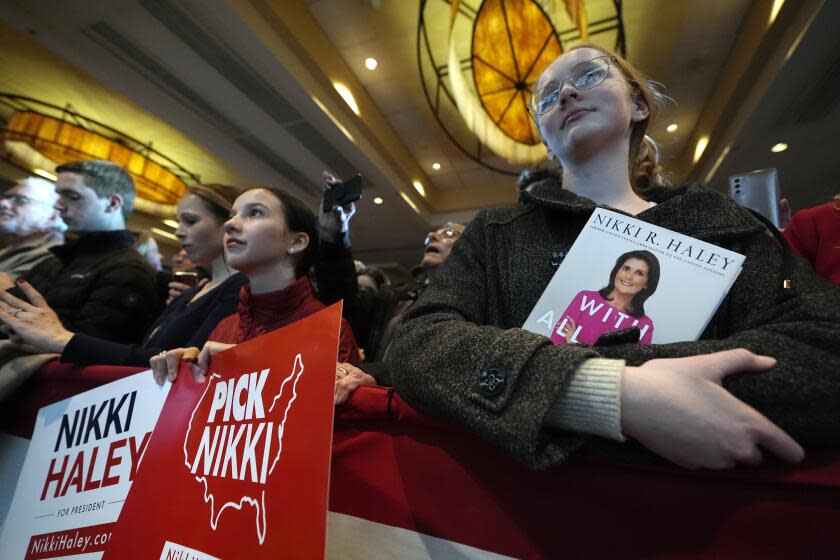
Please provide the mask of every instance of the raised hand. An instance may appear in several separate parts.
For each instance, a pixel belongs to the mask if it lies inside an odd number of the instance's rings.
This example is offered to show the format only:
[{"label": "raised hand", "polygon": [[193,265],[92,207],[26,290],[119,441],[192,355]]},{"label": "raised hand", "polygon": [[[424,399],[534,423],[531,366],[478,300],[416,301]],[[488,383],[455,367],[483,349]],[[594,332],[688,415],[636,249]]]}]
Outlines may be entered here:
[{"label": "raised hand", "polygon": [[[356,211],[355,205],[352,204],[341,207],[336,207],[329,211],[325,212],[322,203],[319,208],[319,232],[325,240],[334,243],[338,241],[339,237],[349,231],[349,223]],[[340,179],[328,171],[324,171],[322,175],[322,180],[325,193],[336,185],[341,183]]]}]

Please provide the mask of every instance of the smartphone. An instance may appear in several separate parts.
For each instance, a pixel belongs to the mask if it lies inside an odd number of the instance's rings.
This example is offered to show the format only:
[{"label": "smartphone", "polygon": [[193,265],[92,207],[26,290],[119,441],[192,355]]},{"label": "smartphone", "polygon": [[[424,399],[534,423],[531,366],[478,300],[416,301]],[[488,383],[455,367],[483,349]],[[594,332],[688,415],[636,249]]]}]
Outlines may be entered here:
[{"label": "smartphone", "polygon": [[769,168],[731,176],[729,179],[731,196],[738,204],[751,209],[761,214],[771,221],[777,228],[781,226],[779,205],[780,195],[780,190],[777,169]]},{"label": "smartphone", "polygon": [[199,276],[198,272],[190,271],[174,271],[173,274],[173,281],[182,283],[187,285],[191,287],[195,286],[199,280]]},{"label": "smartphone", "polygon": [[324,212],[329,212],[335,207],[347,205],[358,200],[362,197],[362,190],[363,180],[361,174],[357,174],[351,178],[330,188],[324,193],[323,208]]}]

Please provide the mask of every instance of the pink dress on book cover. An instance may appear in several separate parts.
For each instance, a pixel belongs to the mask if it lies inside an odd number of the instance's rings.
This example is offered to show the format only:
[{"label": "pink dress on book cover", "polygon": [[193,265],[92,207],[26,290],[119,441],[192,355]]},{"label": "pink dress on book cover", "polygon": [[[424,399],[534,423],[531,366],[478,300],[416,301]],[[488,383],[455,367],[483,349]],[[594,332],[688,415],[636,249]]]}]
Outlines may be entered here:
[{"label": "pink dress on book cover", "polygon": [[577,343],[594,344],[602,333],[621,330],[636,326],[641,330],[640,344],[650,344],[652,340],[653,328],[653,322],[646,314],[639,317],[634,317],[616,309],[596,291],[581,291],[573,299],[551,331],[551,341],[556,344],[567,344],[566,338],[560,333],[570,321],[574,322],[575,328],[569,343]]}]

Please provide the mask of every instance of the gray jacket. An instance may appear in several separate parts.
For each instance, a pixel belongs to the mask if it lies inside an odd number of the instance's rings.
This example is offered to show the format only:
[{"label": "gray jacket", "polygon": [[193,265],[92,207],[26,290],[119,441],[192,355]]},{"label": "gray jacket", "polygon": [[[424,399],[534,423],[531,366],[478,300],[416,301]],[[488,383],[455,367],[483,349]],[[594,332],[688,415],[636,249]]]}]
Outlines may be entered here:
[{"label": "gray jacket", "polygon": [[[789,255],[751,213],[713,191],[697,186],[653,190],[647,197],[659,204],[639,214],[637,218],[747,255],[743,271],[699,341],[643,346],[617,338],[611,346],[552,345],[549,339],[520,328],[596,205],[563,189],[555,176],[537,182],[524,205],[482,211],[467,228],[419,301],[408,311],[396,335],[390,362],[396,391],[418,408],[465,425],[533,468],[544,468],[563,460],[586,441],[587,436],[545,429],[545,418],[572,373],[589,357],[623,358],[632,366],[654,358],[690,356],[739,347],[778,358],[778,364],[766,373],[729,376],[724,384],[732,393],[758,409],[804,445],[837,445],[840,441],[840,289],[817,277],[805,262]],[[792,279],[794,289],[782,289],[783,279]]]},{"label": "gray jacket", "polygon": [[54,246],[62,244],[64,240],[62,234],[58,232],[50,232],[34,243],[10,245],[0,251],[0,272],[6,272],[14,281],[43,261],[54,257],[49,249]]}]

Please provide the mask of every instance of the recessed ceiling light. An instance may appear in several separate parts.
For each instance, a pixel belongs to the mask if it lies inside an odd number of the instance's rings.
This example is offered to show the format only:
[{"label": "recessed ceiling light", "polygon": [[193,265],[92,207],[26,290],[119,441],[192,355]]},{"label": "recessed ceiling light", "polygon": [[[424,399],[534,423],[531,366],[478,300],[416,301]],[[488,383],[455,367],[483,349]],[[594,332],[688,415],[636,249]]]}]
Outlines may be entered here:
[{"label": "recessed ceiling light", "polygon": [[171,219],[166,219],[162,222],[166,225],[174,229],[178,229],[179,225],[180,225],[178,221]]},{"label": "recessed ceiling light", "polygon": [[383,204],[384,200],[380,197],[376,197],[373,199],[373,203],[377,205],[379,205]]},{"label": "recessed ceiling light", "polygon": [[673,124],[668,125],[666,129],[666,130],[668,133],[672,133],[676,131],[678,129],[678,125],[675,123],[671,123]]},{"label": "recessed ceiling light", "polygon": [[340,82],[334,82],[333,84],[335,89],[351,109],[357,116],[360,115],[360,111],[356,101],[352,93],[348,87],[344,84]]},{"label": "recessed ceiling light", "polygon": [[771,152],[776,153],[782,152],[788,149],[788,144],[784,143],[778,143],[771,147]]},{"label": "recessed ceiling light", "polygon": [[365,59],[365,65],[368,70],[375,70],[378,66],[378,62],[375,58],[369,57]]},{"label": "recessed ceiling light", "polygon": [[45,170],[36,168],[33,171],[35,174],[52,181],[56,181],[57,178],[56,175]]},{"label": "recessed ceiling light", "polygon": [[695,150],[693,160],[694,163],[697,163],[703,154],[709,142],[709,136],[703,136],[698,139]]},{"label": "recessed ceiling light", "polygon": [[436,162],[432,164],[433,171],[434,170],[440,170],[441,166],[441,164]]},{"label": "recessed ceiling light", "polygon": [[421,182],[414,180],[413,185],[415,189],[421,196],[425,197],[426,195],[425,190]]}]

